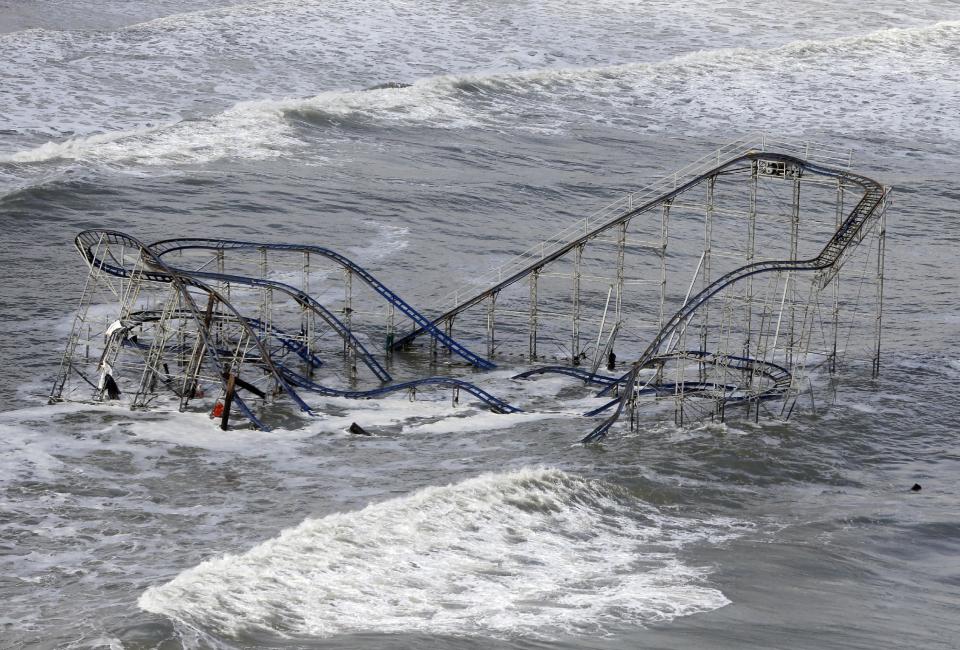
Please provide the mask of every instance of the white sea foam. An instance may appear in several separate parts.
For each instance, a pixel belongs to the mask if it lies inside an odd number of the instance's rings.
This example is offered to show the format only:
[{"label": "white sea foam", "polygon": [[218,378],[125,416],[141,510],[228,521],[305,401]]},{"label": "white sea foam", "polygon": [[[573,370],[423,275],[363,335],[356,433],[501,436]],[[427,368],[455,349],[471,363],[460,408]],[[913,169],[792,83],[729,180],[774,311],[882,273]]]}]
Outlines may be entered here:
[{"label": "white sea foam", "polygon": [[687,54],[661,62],[572,69],[544,69],[504,73],[439,76],[421,79],[408,87],[324,92],[312,97],[243,102],[209,117],[49,143],[8,155],[1,161],[27,163],[61,159],[87,159],[112,163],[155,164],[200,163],[224,157],[261,158],[284,155],[304,144],[293,125],[303,118],[323,129],[340,122],[427,125],[437,128],[556,129],[587,120],[658,130],[679,121],[727,128],[731,122],[790,132],[821,129],[849,132],[878,130],[951,139],[960,131],[955,107],[960,100],[960,74],[953,62],[960,51],[960,22],[943,22],[932,26],[883,30],[867,35],[823,41],[802,41],[771,49],[722,49]]},{"label": "white sea foam", "polygon": [[360,631],[548,637],[563,633],[596,633],[617,624],[640,625],[713,609],[729,603],[721,592],[704,584],[705,571],[681,563],[675,551],[689,542],[727,540],[743,529],[737,522],[723,519],[705,521],[666,516],[625,492],[554,469],[527,469],[501,474],[486,474],[454,485],[427,488],[408,496],[370,505],[363,510],[310,519],[241,555],[214,558],[180,574],[169,583],[149,588],[138,601],[143,609],[175,618],[198,628],[229,635],[264,631],[287,635],[329,636]]},{"label": "white sea foam", "polygon": [[180,121],[160,126],[98,134],[45,144],[0,157],[0,162],[17,163],[34,163],[60,159],[153,165],[164,164],[198,164],[226,157],[262,159],[288,154],[290,149],[303,144],[294,134],[290,117],[299,115],[316,116],[321,114],[330,119],[375,119],[380,117],[418,123],[426,122],[449,128],[473,126],[479,123],[467,117],[459,106],[449,83],[435,79],[409,88],[323,93],[314,97],[242,102],[225,111],[206,118]]},{"label": "white sea foam", "polygon": [[367,220],[365,224],[376,229],[376,234],[369,238],[366,245],[350,248],[350,253],[356,257],[356,261],[363,264],[389,257],[407,248],[409,241],[409,228],[405,226],[400,226],[382,223],[371,220]]},{"label": "white sea foam", "polygon": [[210,118],[178,122],[156,127],[100,134],[48,143],[1,158],[0,162],[31,163],[61,159],[68,160],[91,160],[110,163],[120,162],[149,165],[207,162],[225,157],[262,159],[282,155],[300,142],[289,134],[289,127],[283,120],[274,102],[244,102]]}]

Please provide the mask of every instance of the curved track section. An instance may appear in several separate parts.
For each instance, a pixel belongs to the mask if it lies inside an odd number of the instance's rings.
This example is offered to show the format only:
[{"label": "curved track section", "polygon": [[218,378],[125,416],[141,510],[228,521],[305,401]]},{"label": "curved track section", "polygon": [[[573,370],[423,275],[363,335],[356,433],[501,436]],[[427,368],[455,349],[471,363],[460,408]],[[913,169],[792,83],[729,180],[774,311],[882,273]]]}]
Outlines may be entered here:
[{"label": "curved track section", "polygon": [[[219,302],[241,325],[259,357],[259,362],[273,377],[279,387],[305,412],[312,413],[310,407],[303,401],[278,370],[263,342],[253,329],[228,301],[214,289],[201,281],[178,272],[164,263],[146,244],[122,232],[110,230],[88,230],[80,233],[75,239],[75,246],[90,266],[116,277],[132,279],[135,274],[147,281],[172,284],[198,325],[198,331],[203,341],[203,354],[216,369],[231,368],[232,362],[221,355],[203,324],[203,312],[196,304],[188,288],[193,287],[208,295],[211,300]],[[96,252],[104,242],[137,250],[144,266],[131,269],[97,257]],[[234,402],[251,423],[258,428],[265,428],[240,397],[236,395]]]},{"label": "curved track section", "polygon": [[[637,360],[625,379],[632,384],[636,381],[639,371],[650,364],[659,353],[661,346],[676,332],[683,328],[697,310],[716,294],[727,287],[758,274],[786,271],[809,272],[822,271],[839,265],[843,254],[875,213],[886,196],[886,189],[879,183],[865,176],[813,164],[793,156],[769,153],[757,154],[752,153],[741,157],[702,177],[698,178],[697,182],[723,168],[745,160],[763,159],[789,163],[796,166],[802,170],[828,177],[839,178],[862,187],[864,191],[863,196],[817,256],[806,260],[774,260],[758,262],[743,266],[722,276],[694,296],[667,321]],[[621,396],[614,413],[584,438],[581,442],[593,442],[602,439],[620,416],[633,391],[626,390]]]},{"label": "curved track section", "polygon": [[[763,390],[755,392],[745,391],[737,384],[692,381],[675,383],[645,384],[643,388],[635,391],[635,395],[655,394],[659,395],[672,394],[679,390],[688,393],[703,392],[709,390],[722,390],[724,404],[764,401],[780,398],[787,394],[792,382],[792,373],[781,365],[752,358],[732,355],[708,353],[694,350],[672,353],[654,358],[648,366],[673,359],[685,358],[699,359],[701,363],[722,366],[731,370],[750,373],[755,377],[763,377],[772,383]],[[620,396],[600,406],[583,414],[588,417],[597,415],[620,403]],[[627,381],[631,375],[629,371],[624,375],[611,381],[598,396]]]},{"label": "curved track section", "polygon": [[307,308],[331,326],[356,352],[358,356],[364,363],[377,377],[382,382],[388,382],[393,379],[390,375],[349,328],[324,306],[306,293],[290,285],[278,281],[252,278],[245,276],[203,271],[189,271],[181,269],[175,269],[180,273],[215,281],[225,282],[252,287],[273,289],[288,296],[303,307]]},{"label": "curved track section", "polygon": [[[884,196],[884,188],[878,183],[864,176],[811,163],[794,156],[769,152],[751,151],[732,158],[715,167],[700,174],[634,209],[625,212],[580,237],[574,238],[470,298],[462,301],[458,305],[434,318],[431,324],[435,327],[450,319],[562,257],[591,240],[649,210],[674,199],[709,178],[743,163],[762,160],[792,163],[804,170],[830,177],[841,178],[860,185],[872,195],[869,199],[874,200],[872,211]],[[838,259],[843,250],[859,229],[854,220],[856,209],[838,230],[827,247],[836,252],[834,260]],[[423,328],[417,328],[395,341],[394,348],[399,349],[409,344],[423,332]],[[782,270],[776,267],[760,268],[766,265],[777,265],[781,262],[760,262],[752,274],[772,270]],[[807,267],[797,265],[797,270],[812,270]],[[818,268],[826,268],[834,262],[830,262]],[[718,285],[717,291],[727,285]],[[794,260],[793,264],[805,264]],[[707,295],[703,301],[711,296]]]},{"label": "curved track section", "polygon": [[[729,398],[728,402],[743,399],[765,400],[784,395],[791,384],[792,374],[785,368],[776,364],[752,358],[732,355],[708,353],[696,350],[661,355],[653,359],[647,366],[679,357],[699,359],[702,363],[722,366],[737,371],[744,371],[771,380],[771,387],[749,398]],[[560,374],[577,378],[587,383],[605,386],[598,396],[602,396],[612,389],[628,380],[632,371],[618,377],[612,377],[593,373],[576,367],[560,366],[544,366],[515,375],[512,379],[525,379],[544,374]],[[651,384],[652,391],[642,391],[638,394],[659,393],[661,388],[672,390],[679,385],[687,385],[691,382],[681,382],[681,384],[669,383]],[[596,415],[616,403],[619,399],[586,413],[587,416]],[[733,385],[724,384],[727,388]],[[692,382],[699,384],[705,382]]]},{"label": "curved track section", "polygon": [[193,250],[220,250],[259,249],[300,252],[319,255],[333,261],[354,274],[402,313],[411,319],[418,326],[418,332],[425,332],[452,352],[460,356],[479,369],[494,369],[495,364],[471,351],[444,332],[432,322],[363,268],[339,253],[322,247],[294,244],[282,244],[218,239],[183,238],[163,240],[150,245],[159,257],[176,251]]},{"label": "curved track section", "polygon": [[[359,265],[340,254],[324,247],[234,240],[184,238],[163,240],[149,246],[119,231],[98,229],[81,232],[74,242],[91,269],[131,281],[119,283],[121,291],[142,281],[172,284],[174,290],[160,319],[171,317],[171,311],[184,310],[175,318],[192,318],[198,327],[192,372],[197,374],[202,357],[207,359],[218,376],[247,362],[258,364],[304,411],[311,411],[292,386],[324,395],[367,398],[425,385],[439,385],[465,390],[501,413],[519,410],[466,381],[435,376],[361,391],[335,389],[319,385],[278,362],[280,354],[292,353],[316,368],[321,362],[296,335],[286,334],[257,320],[243,317],[232,303],[204,281],[224,282],[277,291],[329,324],[385,384],[393,379],[343,322],[305,291],[276,280],[172,267],[163,258],[171,253],[194,250],[272,250],[313,254],[329,259],[373,289],[384,300],[414,322],[414,329],[392,343],[398,349],[423,332],[479,369],[494,368],[494,364],[461,345],[441,328],[457,315],[487,299],[494,299],[501,290],[537,272],[588,242],[654,208],[667,204],[697,185],[718,176],[772,163],[799,176],[806,174],[838,181],[838,187],[852,186],[864,192],[816,256],[806,259],[767,260],[745,264],[710,282],[666,320],[626,374],[619,377],[604,376],[575,367],[551,366],[530,370],[515,377],[528,378],[538,374],[559,373],[604,387],[600,395],[625,384],[620,396],[588,414],[596,414],[613,407],[615,411],[581,440],[586,443],[603,439],[634,395],[682,390],[702,394],[712,391],[719,403],[759,401],[787,395],[795,382],[789,369],[761,360],[718,353],[673,351],[673,340],[680,340],[692,318],[723,290],[761,274],[817,273],[810,290],[817,291],[834,279],[852,251],[883,213],[888,189],[866,176],[813,163],[796,156],[752,149],[729,157],[710,169],[697,168],[673,187],[633,208],[626,209],[599,226],[585,220],[583,233],[541,246],[538,258],[522,254],[516,263],[503,266],[505,277],[432,320],[424,316]],[[639,379],[640,370],[681,357],[751,375],[750,383],[743,389],[727,382],[682,381],[649,385]],[[222,317],[238,323],[224,349],[218,350],[208,329],[215,304],[220,302]],[[78,337],[72,334],[51,398],[61,395]],[[113,358],[125,335],[123,330],[108,330],[103,359]],[[136,296],[122,299],[121,321],[135,309]],[[150,355],[158,358],[167,343],[160,336]],[[236,403],[256,426],[262,426],[239,398]],[[207,297],[206,314],[197,304],[198,295]],[[760,387],[753,379],[762,377],[767,383]],[[142,388],[151,366],[147,363]],[[272,351],[268,339],[276,339]]]},{"label": "curved track section", "polygon": [[[166,319],[194,319],[201,342],[200,349],[216,373],[226,377],[229,369],[238,371],[241,363],[253,363],[268,373],[280,388],[294,400],[303,411],[313,413],[293,387],[324,395],[354,398],[371,398],[424,386],[441,386],[470,393],[497,413],[514,413],[520,410],[469,382],[447,377],[429,377],[361,391],[341,390],[320,385],[279,362],[274,353],[282,348],[295,354],[313,367],[318,367],[323,362],[295,338],[257,320],[245,317],[220,293],[203,280],[209,280],[277,290],[318,315],[355,346],[358,353],[384,382],[391,381],[390,377],[355,337],[332,313],[303,291],[280,282],[212,272],[179,269],[166,263],[153,248],[124,233],[110,230],[90,230],[79,233],[74,243],[89,266],[107,275],[129,281],[131,286],[142,281],[173,285],[185,308],[162,311],[152,310],[129,312],[120,315],[124,326],[108,337],[116,340],[114,348],[132,344],[125,339],[131,325]],[[235,242],[237,248],[256,248],[267,247],[322,254],[338,261],[354,272],[405,313],[415,313],[422,322],[426,320],[362,269],[334,252],[316,247],[292,246]],[[241,326],[243,341],[235,341],[237,350],[220,349],[210,335],[209,326],[214,319],[226,319]],[[478,366],[494,367],[436,329],[437,339]],[[239,395],[234,394],[231,401],[256,428],[266,429]],[[209,301],[206,310],[200,308],[190,290],[199,290]],[[118,258],[109,246],[136,252],[135,262],[122,252]],[[280,346],[272,352],[264,341],[264,337],[275,338]],[[51,396],[59,394],[64,380],[59,376]],[[166,254],[177,247],[168,243],[162,250]],[[214,312],[212,306],[218,302],[223,312]],[[148,349],[153,346],[133,342],[134,346]],[[60,373],[64,378],[69,369],[62,368]],[[202,240],[209,243],[223,244],[217,240]],[[162,348],[163,342],[153,342]]]},{"label": "curved track section", "polygon": [[580,379],[587,383],[608,386],[612,386],[620,383],[625,379],[626,375],[619,377],[613,377],[597,374],[577,367],[565,366],[545,366],[526,371],[512,377],[514,379],[527,379],[534,376],[544,374],[562,374]]},{"label": "curved track section", "polygon": [[393,384],[376,389],[361,391],[350,391],[335,389],[320,385],[305,377],[283,366],[278,364],[281,371],[290,382],[299,387],[322,395],[360,399],[372,398],[404,390],[414,390],[419,387],[431,385],[458,389],[463,390],[473,395],[489,406],[495,412],[504,414],[522,412],[522,410],[496,397],[473,384],[465,381],[446,377],[431,377]]},{"label": "curved track section", "polygon": [[[318,368],[323,365],[323,361],[309,350],[304,344],[288,333],[273,326],[267,326],[258,319],[246,318],[247,322],[258,331],[266,331],[273,338],[280,342],[281,346],[298,356],[313,368]],[[130,314],[129,320],[132,324],[131,328],[143,323],[156,322],[162,319],[163,315],[160,310],[144,310]],[[193,318],[192,314],[187,310],[182,310],[169,316],[173,318]],[[143,343],[135,343],[128,340],[124,344],[144,349],[150,347]],[[220,314],[211,314],[213,320],[225,317]]]}]

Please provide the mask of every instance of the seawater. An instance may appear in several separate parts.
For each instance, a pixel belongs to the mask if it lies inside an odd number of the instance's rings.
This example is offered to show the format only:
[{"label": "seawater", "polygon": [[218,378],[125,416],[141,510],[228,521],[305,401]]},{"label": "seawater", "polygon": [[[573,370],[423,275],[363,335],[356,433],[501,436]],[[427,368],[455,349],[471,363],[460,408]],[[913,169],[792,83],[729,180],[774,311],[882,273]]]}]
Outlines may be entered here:
[{"label": "seawater", "polygon": [[[481,647],[528,648],[957,647],[960,569],[956,392],[960,389],[956,152],[960,139],[960,17],[953,3],[772,2],[748,9],[738,4],[604,1],[599,3],[291,2],[0,3],[0,355],[0,648]],[[507,416],[426,400],[329,401],[325,415],[281,430],[220,432],[201,414],[134,413],[106,406],[44,404],[86,271],[70,243],[78,231],[95,226],[125,230],[145,240],[194,235],[306,242],[344,251],[418,306],[429,306],[447,292],[597,208],[733,138],[760,129],[782,139],[823,141],[852,151],[855,169],[896,188],[889,223],[882,375],[855,372],[836,388],[823,377],[814,406],[786,423],[619,429],[600,447],[575,446],[587,423],[563,405],[564,380],[541,380],[531,389],[556,410]],[[354,420],[377,434],[363,439],[343,432]],[[506,370],[488,380],[507,389]]]}]

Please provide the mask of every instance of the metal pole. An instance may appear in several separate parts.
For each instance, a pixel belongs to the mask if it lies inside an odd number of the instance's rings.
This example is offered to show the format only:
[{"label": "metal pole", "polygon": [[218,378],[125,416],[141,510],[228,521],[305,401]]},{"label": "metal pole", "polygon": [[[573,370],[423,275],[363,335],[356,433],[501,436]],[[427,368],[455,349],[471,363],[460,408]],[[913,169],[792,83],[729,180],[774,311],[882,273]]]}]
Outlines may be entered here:
[{"label": "metal pole", "polygon": [[617,273],[616,296],[616,317],[618,324],[622,319],[622,308],[624,281],[625,252],[627,232],[630,221],[626,221],[619,226],[617,249]]},{"label": "metal pole", "polygon": [[[837,351],[839,327],[839,300],[840,272],[839,270],[834,274],[833,285],[833,300],[832,321],[831,325],[832,333],[832,341],[831,350],[829,358],[829,372],[832,374],[836,372]],[[838,179],[837,190],[837,199],[836,220],[835,227],[839,228],[843,218],[844,188],[842,179]]]},{"label": "metal pole", "polygon": [[[344,324],[347,330],[352,330],[352,270],[345,267],[344,308]],[[344,339],[344,352],[348,353],[350,347],[346,336]]]},{"label": "metal pole", "polygon": [[497,293],[490,293],[487,314],[487,356],[490,360],[494,357],[495,349],[495,314]]},{"label": "metal pole", "polygon": [[[453,338],[453,331],[455,314],[445,321],[445,333],[448,338],[451,339]],[[444,347],[446,356],[449,356],[453,353],[449,347]]]},{"label": "metal pole", "polygon": [[600,359],[601,349],[600,345],[608,311],[613,290],[613,285],[610,285],[600,323],[597,340],[595,348],[595,356],[592,364],[592,368],[591,372],[596,372],[602,360]]},{"label": "metal pole", "polygon": [[529,322],[529,348],[528,352],[530,360],[535,360],[537,356],[538,307],[537,297],[538,281],[541,269],[537,267],[530,275],[530,285],[529,289],[530,295]]},{"label": "metal pole", "polygon": [[[711,283],[711,263],[712,229],[716,176],[712,176],[708,179],[707,188],[707,205],[705,218],[703,262],[703,272],[701,285],[704,289]],[[709,323],[709,300],[701,306],[702,314],[700,333],[700,352],[706,352]]]},{"label": "metal pole", "polygon": [[[746,264],[752,263],[755,255],[756,237],[757,202],[759,171],[759,163],[755,159],[751,164],[751,177],[747,237],[747,247],[745,257]],[[745,304],[746,311],[745,316],[745,338],[743,346],[743,355],[746,359],[751,357],[751,343],[752,335],[753,284],[754,278],[751,276],[747,278]],[[748,413],[751,406],[748,400],[747,405]]]},{"label": "metal pole", "polygon": [[878,237],[877,285],[877,302],[875,352],[873,362],[873,370],[872,375],[875,379],[879,374],[880,368],[881,333],[882,329],[882,316],[884,273],[885,251],[887,197],[885,196],[882,200],[880,220],[880,231]]},{"label": "metal pole", "polygon": [[[800,180],[798,175],[794,180],[793,185],[793,193],[791,219],[790,246],[790,260],[798,260],[799,227],[800,217]],[[785,347],[785,360],[788,367],[792,367],[795,341],[795,321],[796,313],[795,302],[791,295],[790,312],[790,323],[787,343]]]},{"label": "metal pole", "polygon": [[[305,339],[305,347],[308,358],[312,358],[313,350],[312,344],[313,334],[312,310],[308,309],[307,304],[301,305],[301,314],[303,334]],[[303,290],[308,296],[310,293],[310,273],[311,275],[310,255],[309,251],[304,251],[303,279]],[[312,376],[313,372],[313,362],[307,363],[308,371],[308,376]]]},{"label": "metal pole", "polygon": [[[263,286],[261,289],[260,319],[263,324],[264,328],[268,328],[269,324],[267,297],[267,287]],[[267,250],[264,246],[259,248],[259,272],[261,280],[266,280],[268,275],[268,269]]]},{"label": "metal pole", "polygon": [[582,244],[576,248],[574,266],[573,291],[572,328],[571,355],[571,362],[575,365],[579,365],[580,346],[581,292],[581,268],[584,244]]},{"label": "metal pole", "polygon": [[665,302],[667,278],[666,260],[669,234],[669,218],[672,201],[668,200],[663,203],[661,212],[660,233],[660,297],[658,321],[658,331],[662,329],[664,325],[665,313]]},{"label": "metal pole", "polygon": [[771,355],[770,360],[775,362],[776,347],[779,335],[784,309],[784,305],[788,291],[790,280],[790,271],[786,271],[785,277],[784,288],[779,311],[778,318],[772,345],[770,349]]}]

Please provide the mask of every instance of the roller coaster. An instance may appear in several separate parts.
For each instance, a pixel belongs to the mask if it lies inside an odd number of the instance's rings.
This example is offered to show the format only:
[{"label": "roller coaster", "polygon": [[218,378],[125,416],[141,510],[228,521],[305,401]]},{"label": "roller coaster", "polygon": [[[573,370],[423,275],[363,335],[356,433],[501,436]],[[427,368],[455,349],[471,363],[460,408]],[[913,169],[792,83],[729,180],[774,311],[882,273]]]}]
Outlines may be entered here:
[{"label": "roller coaster", "polygon": [[811,391],[820,368],[835,376],[844,367],[879,373],[887,206],[892,189],[850,170],[853,155],[818,145],[795,145],[750,135],[610,205],[491,270],[429,310],[418,310],[362,267],[339,252],[321,246],[208,238],[168,239],[149,244],[117,230],[97,229],[81,232],[74,242],[89,271],[49,400],[117,400],[139,410],[172,398],[182,411],[198,405],[227,427],[235,411],[254,427],[266,429],[283,403],[313,415],[322,399],[371,399],[394,393],[450,391],[455,405],[462,393],[499,414],[522,410],[478,384],[496,366],[519,371],[507,387],[522,396],[526,382],[551,373],[569,378],[600,401],[583,416],[596,419],[583,442],[599,442],[627,412],[632,428],[649,419],[670,417],[679,424],[731,416],[790,418],[802,392]]}]

